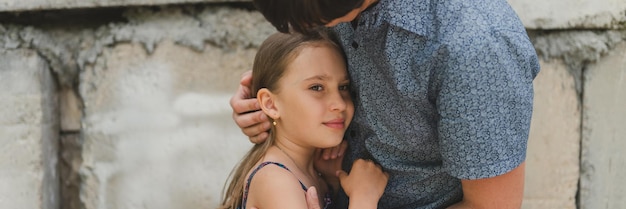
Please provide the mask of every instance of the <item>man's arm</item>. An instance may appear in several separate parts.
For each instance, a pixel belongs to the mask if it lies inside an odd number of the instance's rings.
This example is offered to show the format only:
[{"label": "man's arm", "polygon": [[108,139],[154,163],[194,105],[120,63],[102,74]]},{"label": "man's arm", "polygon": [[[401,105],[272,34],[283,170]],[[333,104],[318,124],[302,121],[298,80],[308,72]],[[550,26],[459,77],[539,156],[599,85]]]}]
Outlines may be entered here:
[{"label": "man's arm", "polygon": [[455,205],[448,207],[448,209],[516,209],[521,208],[524,188],[524,183],[525,163],[522,163],[521,165],[509,172],[499,176],[488,178],[473,180],[462,180],[463,200]]},{"label": "man's arm", "polygon": [[[450,207],[452,209],[466,208],[481,209],[495,208],[500,209],[520,208],[523,198],[526,151],[533,104],[533,81],[539,69],[536,54],[526,35],[522,32],[511,32],[506,30],[490,31],[485,29],[471,34],[463,33],[447,47],[449,55],[446,59],[448,68],[441,70],[437,101],[437,109],[440,116],[438,127],[444,167],[451,175],[461,179],[463,198],[461,202]],[[473,31],[473,25],[462,25],[469,31]]]}]

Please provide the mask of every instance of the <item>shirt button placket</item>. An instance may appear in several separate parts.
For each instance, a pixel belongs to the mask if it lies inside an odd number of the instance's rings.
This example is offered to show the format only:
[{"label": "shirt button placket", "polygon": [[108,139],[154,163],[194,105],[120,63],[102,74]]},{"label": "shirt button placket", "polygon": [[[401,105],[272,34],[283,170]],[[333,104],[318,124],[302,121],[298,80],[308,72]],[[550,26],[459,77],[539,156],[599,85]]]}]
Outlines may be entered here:
[{"label": "shirt button placket", "polygon": [[351,44],[351,45],[354,49],[358,49],[359,45],[356,41],[357,40],[353,40]]}]

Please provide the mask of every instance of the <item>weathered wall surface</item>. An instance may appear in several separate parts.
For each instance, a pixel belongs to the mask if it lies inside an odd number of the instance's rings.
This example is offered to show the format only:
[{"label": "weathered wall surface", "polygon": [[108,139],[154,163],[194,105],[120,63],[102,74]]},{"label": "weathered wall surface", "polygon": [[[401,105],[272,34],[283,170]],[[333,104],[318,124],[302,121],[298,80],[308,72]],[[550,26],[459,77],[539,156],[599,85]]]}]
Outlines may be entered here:
[{"label": "weathered wall surface", "polygon": [[[626,138],[623,132],[618,132],[626,126],[625,121],[621,120],[626,112],[622,101],[626,98],[623,93],[624,85],[624,68],[626,64],[622,61],[626,56],[621,46],[626,38],[626,1],[618,0],[595,1],[591,0],[557,1],[523,0],[508,0],[528,29],[534,29],[531,33],[535,47],[544,60],[549,60],[542,63],[542,71],[536,81],[536,110],[534,115],[529,146],[528,168],[524,208],[577,208],[585,209],[606,208],[622,208],[626,207],[621,199],[626,198],[626,191],[616,185],[624,185],[621,177],[626,171],[619,163],[626,161],[626,155],[617,148],[624,146],[619,139]],[[578,191],[578,200],[575,199]]]},{"label": "weathered wall surface", "polygon": [[[238,84],[240,74],[249,69],[258,45],[274,30],[257,12],[212,4],[194,4],[201,0],[40,1],[0,1],[0,10],[11,11],[70,8],[176,4],[162,7],[111,8],[104,10],[84,10],[32,12],[1,16],[15,17],[0,23],[0,97],[9,99],[0,101],[0,141],[4,146],[0,163],[0,189],[0,208],[92,209],[159,208],[213,208],[217,205],[223,184],[231,168],[251,145],[232,121],[228,100]],[[623,22],[626,2],[616,0],[602,1],[567,1],[510,0],[511,4],[521,17],[541,58],[542,70],[535,81],[535,105],[528,150],[524,209],[542,208],[626,208],[620,200],[626,199],[626,192],[618,185],[623,185],[625,155],[622,151],[626,113],[626,83],[626,33]],[[561,29],[555,31],[538,29]]]},{"label": "weathered wall surface", "polygon": [[[541,76],[558,68],[565,69],[575,84],[568,82],[559,84],[559,79],[551,79],[548,89],[561,89],[559,93],[555,92],[550,96],[542,99],[536,98],[536,106],[551,102],[550,108],[544,108],[547,117],[562,117],[558,119],[544,118],[541,122],[535,123],[542,116],[533,118],[533,131],[541,130],[542,135],[551,137],[531,137],[530,144],[533,140],[544,141],[536,146],[529,145],[529,153],[538,152],[529,158],[529,165],[534,160],[542,165],[529,169],[527,176],[537,175],[527,179],[527,189],[536,189],[526,191],[527,197],[534,196],[527,204],[538,204],[539,208],[574,208],[576,191],[578,194],[578,208],[584,209],[607,208],[621,208],[625,206],[617,199],[626,197],[626,192],[617,185],[624,180],[617,177],[626,172],[624,168],[612,162],[623,162],[626,156],[618,147],[622,147],[618,139],[626,137],[623,133],[615,132],[624,128],[626,123],[619,120],[626,112],[619,104],[625,98],[623,94],[624,66],[623,59],[626,55],[622,49],[626,39],[626,30],[584,31],[563,31],[532,33],[533,42],[539,54],[546,59],[557,59],[562,61],[552,64],[542,64],[542,71],[535,84],[539,84]],[[560,115],[571,109],[573,102],[567,97],[574,89],[577,93],[576,105],[576,114]],[[567,200],[568,207],[554,204],[556,199]],[[579,174],[572,176],[572,170],[579,170]],[[535,194],[547,194],[544,196],[535,196]],[[540,94],[541,89],[536,89],[536,93]],[[603,77],[596,78],[596,74]],[[538,172],[531,171],[538,168]]]},{"label": "weathered wall surface", "polygon": [[51,209],[59,209],[59,197],[58,176],[55,169],[59,126],[57,121],[58,115],[56,85],[45,61],[34,50],[20,49],[12,50],[0,49],[0,99],[0,159],[0,208],[30,209],[34,208]]},{"label": "weathered wall surface", "polygon": [[91,8],[100,7],[128,6],[151,5],[179,4],[192,3],[221,2],[229,2],[248,1],[246,0],[0,0],[0,11],[25,11],[38,10],[61,9]]},{"label": "weathered wall surface", "polygon": [[[92,65],[86,67],[80,78],[80,94],[85,104],[83,124],[84,141],[83,163],[81,172],[84,176],[81,193],[86,208],[95,209],[144,207],[151,208],[196,208],[215,207],[219,202],[220,192],[231,169],[251,145],[232,121],[228,100],[237,85],[240,74],[251,68],[256,46],[273,31],[259,14],[225,8],[220,10],[211,9],[187,16],[175,9],[152,13],[139,11],[129,16],[133,24],[112,26],[114,36],[124,36],[135,43],[116,43],[104,49]],[[163,17],[167,17],[167,23],[161,22]],[[175,42],[188,44],[188,46],[174,44]],[[162,31],[156,37],[154,31]],[[177,26],[167,29],[162,27]]]},{"label": "weathered wall surface", "polygon": [[518,13],[527,28],[532,29],[613,29],[626,28],[626,1],[620,0],[568,0],[554,1],[532,0],[509,0],[509,2]]},{"label": "weathered wall surface", "polygon": [[626,145],[626,43],[622,42],[613,50],[596,63],[590,64],[589,69],[585,76],[585,92],[583,96],[583,110],[585,123],[583,123],[582,154],[580,194],[580,209],[593,209],[626,208],[626,190],[624,186],[626,182],[626,155],[623,150]]},{"label": "weathered wall surface", "polygon": [[216,47],[208,47],[201,54],[188,48],[175,45],[167,41],[158,45],[150,56],[140,44],[120,44],[105,50],[93,67],[89,67],[82,77],[81,94],[86,103],[84,125],[85,138],[83,172],[85,176],[83,186],[87,208],[134,208],[138,207],[155,208],[200,208],[217,205],[221,189],[232,166],[239,160],[245,150],[251,146],[232,122],[228,104],[229,94],[233,90],[227,82],[236,82],[240,71],[249,67],[254,50],[236,49],[227,53]]},{"label": "weathered wall surface", "polygon": [[554,208],[565,209],[575,209],[575,199],[579,175],[580,126],[581,116],[579,98],[575,88],[575,78],[567,71],[567,66],[560,60],[541,61],[541,71],[534,81],[535,89],[535,96],[534,109],[527,155],[526,180],[523,208],[528,209]]},{"label": "weathered wall surface", "polygon": [[[65,28],[62,23],[43,24],[49,28],[7,24],[0,27],[0,47],[12,50],[30,50],[32,59],[38,60],[46,67],[44,73],[55,73],[60,89],[47,91],[45,95],[59,95],[62,101],[40,98],[36,101],[48,101],[61,106],[62,117],[55,117],[61,126],[61,171],[63,208],[204,208],[217,206],[223,186],[229,172],[251,145],[232,121],[228,100],[237,86],[241,73],[250,69],[257,46],[274,30],[260,14],[240,9],[221,7],[175,7],[162,9],[128,9],[124,14],[127,22],[72,28]],[[48,208],[49,203],[36,199],[46,197],[59,198],[59,192],[42,194],[43,182],[35,182],[28,184],[15,184],[36,195],[23,200],[15,199],[3,201],[10,208]],[[2,82],[10,94],[21,95],[20,86],[33,73],[18,77],[1,71],[0,78],[11,82]],[[21,109],[7,109],[7,115],[17,112],[31,113],[30,109],[24,109],[23,104],[42,106],[29,100],[18,104],[9,104]],[[1,135],[10,142],[12,126],[5,126]],[[38,167],[30,171],[35,175],[43,176],[48,170]],[[20,71],[21,66],[2,64],[9,72]],[[34,140],[31,149],[53,147]],[[3,55],[4,60],[20,60],[20,55]],[[32,163],[19,161],[16,165],[7,165],[3,167],[28,166]],[[18,150],[25,145],[8,144],[7,149]],[[40,154],[30,152],[22,154],[38,160]],[[5,176],[7,182],[19,180],[22,176]],[[34,136],[59,136],[57,132],[40,134]],[[55,167],[57,162],[39,163]],[[31,124],[28,128],[35,129],[37,124]],[[50,141],[59,144],[59,138]],[[7,187],[7,192],[16,190]]]}]

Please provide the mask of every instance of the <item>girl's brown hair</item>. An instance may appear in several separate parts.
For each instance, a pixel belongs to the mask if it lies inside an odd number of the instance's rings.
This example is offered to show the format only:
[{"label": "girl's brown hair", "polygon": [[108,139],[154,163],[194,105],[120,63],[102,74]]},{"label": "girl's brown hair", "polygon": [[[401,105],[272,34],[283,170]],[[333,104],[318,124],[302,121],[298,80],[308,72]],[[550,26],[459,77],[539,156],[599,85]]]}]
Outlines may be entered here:
[{"label": "girl's brown hair", "polygon": [[274,27],[279,31],[285,33],[290,33],[290,28],[294,31],[300,33],[308,33],[312,28],[325,25],[333,20],[344,16],[354,9],[363,5],[364,0],[253,0],[255,6]]},{"label": "girl's brown hair", "polygon": [[[342,52],[336,43],[336,39],[326,30],[320,30],[306,35],[295,33],[290,34],[280,33],[276,33],[268,37],[261,45],[255,57],[253,65],[251,95],[254,99],[259,90],[265,88],[276,94],[280,90],[278,84],[279,79],[283,76],[287,66],[299,53],[304,46],[309,46],[317,44],[326,44]],[[231,173],[229,179],[230,183],[226,185],[222,194],[222,202],[219,209],[236,209],[243,208],[242,203],[243,190],[247,174],[257,162],[263,158],[266,152],[274,143],[274,127],[272,125],[268,139],[264,142],[253,146]]]}]

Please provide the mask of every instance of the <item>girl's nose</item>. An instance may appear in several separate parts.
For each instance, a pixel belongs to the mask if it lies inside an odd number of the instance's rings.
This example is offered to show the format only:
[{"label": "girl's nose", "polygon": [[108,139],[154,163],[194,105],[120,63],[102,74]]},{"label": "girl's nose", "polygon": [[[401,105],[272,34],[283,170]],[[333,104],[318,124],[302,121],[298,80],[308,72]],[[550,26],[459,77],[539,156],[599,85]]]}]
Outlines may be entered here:
[{"label": "girl's nose", "polygon": [[347,105],[346,100],[351,98],[344,98],[344,94],[343,96],[340,91],[337,91],[333,93],[333,94],[330,98],[330,105],[331,111],[341,111],[345,110]]}]

